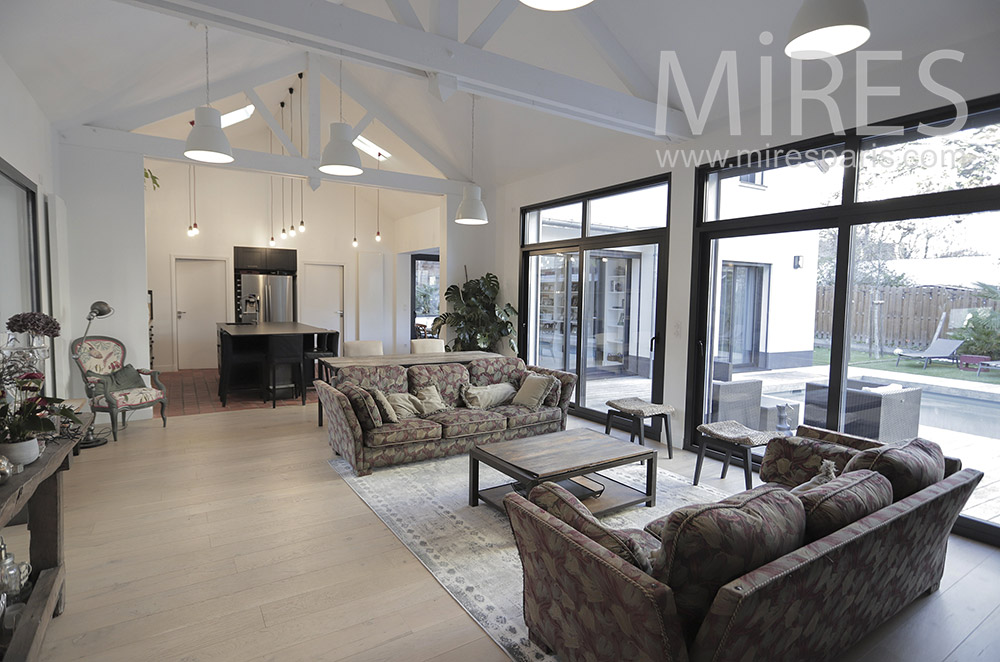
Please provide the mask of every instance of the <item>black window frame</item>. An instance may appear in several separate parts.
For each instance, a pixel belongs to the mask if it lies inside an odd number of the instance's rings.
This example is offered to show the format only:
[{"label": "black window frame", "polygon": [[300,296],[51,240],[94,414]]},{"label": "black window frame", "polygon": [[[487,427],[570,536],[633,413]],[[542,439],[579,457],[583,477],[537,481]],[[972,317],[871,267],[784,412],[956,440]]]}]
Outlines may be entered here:
[{"label": "black window frame", "polygon": [[[873,223],[992,211],[1000,211],[1000,185],[929,193],[865,202],[857,202],[858,176],[857,158],[845,164],[842,197],[839,205],[721,220],[706,221],[707,187],[710,174],[734,167],[747,167],[746,155],[731,158],[721,164],[705,164],[697,168],[692,252],[687,380],[683,447],[693,451],[701,437],[696,428],[701,422],[705,402],[706,346],[709,330],[711,247],[714,240],[734,237],[825,229],[837,229],[837,253],[829,384],[829,403],[827,407],[826,428],[839,429],[846,371],[845,340],[849,290],[841,284],[849,283],[853,227]],[[755,162],[761,164],[775,161],[792,150],[804,151],[841,144],[856,155],[862,154],[863,143],[873,138],[850,129],[843,135],[826,135],[759,151]],[[882,121],[882,125],[902,126],[907,132],[922,123],[931,124],[950,121],[956,117],[957,110],[953,105]],[[962,515],[953,529],[957,532],[1000,547],[1000,526]],[[969,115],[1000,109],[1000,93],[967,102]]]},{"label": "black window frame", "polygon": [[[528,323],[528,273],[531,256],[561,252],[577,252],[581,271],[581,288],[584,257],[588,250],[611,249],[646,244],[658,244],[657,288],[654,314],[656,353],[662,352],[667,306],[667,263],[669,252],[669,236],[671,204],[673,192],[672,176],[669,172],[520,207],[520,259],[518,287],[518,356],[527,362]],[[667,216],[664,227],[589,236],[589,201],[610,196],[662,185],[667,184]],[[527,215],[532,212],[582,202],[581,236],[573,238],[539,243],[527,243]],[[580,405],[580,389],[577,389],[569,406],[573,414],[593,421],[604,422],[604,415]],[[664,377],[663,361],[654,361],[653,369],[654,401],[661,402]],[[578,376],[583,368],[584,352],[577,351],[575,371]],[[584,305],[577,308],[577,329],[582,331]],[[660,431],[658,427],[647,426],[647,433],[654,436]],[[654,426],[659,424],[659,418],[653,418]]]}]

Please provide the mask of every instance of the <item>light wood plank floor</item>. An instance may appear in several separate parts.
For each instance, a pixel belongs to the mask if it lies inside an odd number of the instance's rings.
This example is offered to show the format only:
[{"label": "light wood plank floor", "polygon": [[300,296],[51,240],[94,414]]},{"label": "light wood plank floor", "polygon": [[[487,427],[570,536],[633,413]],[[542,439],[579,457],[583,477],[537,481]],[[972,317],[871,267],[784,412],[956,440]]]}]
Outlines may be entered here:
[{"label": "light wood plank floor", "polygon": [[[329,466],[325,431],[316,427],[314,406],[203,414],[170,419],[168,429],[152,421],[133,422],[116,443],[83,451],[66,476],[67,610],[50,625],[42,659],[103,661],[296,660],[491,661],[507,658]],[[942,590],[915,604],[844,657],[851,660],[941,660],[996,659],[1000,594],[993,590],[1000,575],[1000,551],[954,537]],[[720,463],[708,460],[703,482],[733,493],[743,489],[741,471],[732,471],[725,482],[718,478]],[[679,450],[670,462],[662,450],[661,466],[690,477],[695,455]],[[27,536],[23,526],[2,531],[18,558],[26,558]],[[573,426],[592,426],[573,418]]]}]

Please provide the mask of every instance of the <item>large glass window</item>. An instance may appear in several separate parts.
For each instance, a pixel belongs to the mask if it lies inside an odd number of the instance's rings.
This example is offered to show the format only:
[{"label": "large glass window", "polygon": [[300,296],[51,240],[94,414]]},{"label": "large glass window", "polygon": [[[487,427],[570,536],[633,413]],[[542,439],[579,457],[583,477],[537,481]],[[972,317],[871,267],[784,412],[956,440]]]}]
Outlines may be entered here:
[{"label": "large glass window", "polygon": [[667,222],[668,184],[663,183],[657,185],[590,200],[588,212],[588,236],[594,236],[638,230],[664,228]]},{"label": "large glass window", "polygon": [[892,443],[920,436],[940,444],[945,453],[986,474],[979,489],[967,505],[965,513],[1000,523],[1000,499],[990,498],[990,486],[1000,483],[1000,298],[1000,211],[868,224],[854,227],[852,241],[852,270],[846,338],[846,389],[840,405],[843,431]]},{"label": "large glass window", "polygon": [[901,136],[881,136],[865,140],[859,164],[858,201],[871,201],[943,191],[971,189],[985,186],[1000,185],[1000,111],[993,111],[969,117],[963,131],[937,136],[924,136],[914,127]]},{"label": "large glass window", "polygon": [[525,243],[529,244],[580,238],[582,234],[583,220],[583,202],[578,202],[570,204],[545,208],[528,212],[525,216]]},{"label": "large glass window", "polygon": [[577,252],[540,255],[532,255],[529,259],[529,319],[531,323],[529,334],[530,341],[527,360],[532,365],[576,372],[576,362],[579,296],[579,257]]},{"label": "large glass window", "polygon": [[[669,181],[639,181],[632,187],[618,187],[581,195],[577,200],[522,210],[524,229],[523,267],[526,278],[521,291],[523,356],[528,363],[571,371],[579,375],[573,405],[581,415],[604,421],[608,400],[628,395],[660,403],[662,396],[663,343],[656,343],[665,313],[659,298],[667,243],[666,229],[669,206]],[[559,247],[537,247],[530,244],[561,240]]]},{"label": "large glass window", "polygon": [[[780,150],[784,162],[775,168],[774,159],[704,172],[701,184],[706,207],[697,229],[701,275],[708,277],[696,303],[704,314],[690,351],[701,381],[702,420],[737,420],[752,428],[771,431],[777,418],[769,412],[774,405],[792,428],[797,421],[891,443],[921,437],[938,443],[947,454],[986,474],[962,514],[1000,525],[1000,499],[994,497],[1000,478],[1000,372],[1000,110],[983,110],[970,116],[964,130],[930,137],[918,132],[919,120],[908,119],[901,135],[870,137],[849,134],[835,160],[825,157],[792,165]],[[963,525],[969,535],[981,529]]]},{"label": "large glass window", "polygon": [[841,145],[796,153],[765,166],[733,167],[709,173],[705,186],[705,221],[716,221],[837,205],[841,204],[844,174],[844,161]]},{"label": "large glass window", "polygon": [[412,337],[417,338],[428,337],[433,320],[439,315],[440,295],[440,264],[438,255],[414,255],[412,259]]},{"label": "large glass window", "polygon": [[585,252],[586,277],[584,285],[584,362],[582,378],[579,383],[582,404],[589,409],[606,412],[606,400],[626,397],[650,398],[652,390],[653,349],[652,340],[655,335],[655,300],[658,254],[658,244],[589,250]]},{"label": "large glass window", "polygon": [[727,238],[712,241],[712,304],[709,310],[710,348],[704,398],[704,421],[736,420],[750,428],[770,432],[791,428],[804,421],[825,426],[826,389],[813,389],[810,384],[827,384],[830,372],[829,338],[817,333],[819,319],[826,319],[819,303],[823,280],[819,257],[824,239],[820,231],[802,231]]}]

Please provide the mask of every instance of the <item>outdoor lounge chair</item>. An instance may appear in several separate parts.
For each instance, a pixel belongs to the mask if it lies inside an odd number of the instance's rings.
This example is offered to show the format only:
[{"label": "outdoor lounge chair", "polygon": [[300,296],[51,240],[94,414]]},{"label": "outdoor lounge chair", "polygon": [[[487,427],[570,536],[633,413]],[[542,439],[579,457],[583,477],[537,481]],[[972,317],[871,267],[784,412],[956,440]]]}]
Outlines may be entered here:
[{"label": "outdoor lounge chair", "polygon": [[964,340],[959,340],[938,338],[933,341],[925,350],[921,351],[904,350],[897,348],[894,352],[897,357],[896,366],[898,366],[900,358],[909,358],[924,361],[924,370],[932,359],[945,359],[957,362],[956,354],[959,347],[963,344]]}]

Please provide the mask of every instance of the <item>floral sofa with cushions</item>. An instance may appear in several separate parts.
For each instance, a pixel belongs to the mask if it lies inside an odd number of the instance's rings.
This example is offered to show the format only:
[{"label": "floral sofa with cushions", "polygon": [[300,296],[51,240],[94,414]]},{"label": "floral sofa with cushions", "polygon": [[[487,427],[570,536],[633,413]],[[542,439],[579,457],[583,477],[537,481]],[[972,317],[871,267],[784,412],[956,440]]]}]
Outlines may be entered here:
[{"label": "floral sofa with cushions", "polygon": [[[886,445],[800,425],[796,437],[774,439],[768,447],[760,474],[772,482],[712,504],[685,506],[650,523],[643,531],[609,529],[592,517],[583,505],[557,485],[542,484],[525,498],[513,493],[504,498],[524,570],[524,612],[531,639],[564,661],[632,660],[718,662],[754,660],[790,661],[833,659],[921,595],[936,590],[943,574],[948,534],[983,474],[944,457],[937,445],[921,440]],[[834,459],[840,476],[798,493],[790,490],[816,478],[824,459]]]},{"label": "floral sofa with cushions", "polygon": [[[315,383],[327,425],[331,449],[350,463],[356,475],[368,475],[374,468],[464,453],[476,445],[565,430],[568,408],[577,379],[574,374],[537,367],[527,367],[518,357],[499,357],[473,361],[467,366],[460,364],[419,365],[406,368],[399,366],[352,366],[339,369],[333,386],[321,381]],[[485,386],[507,382],[517,388],[525,376],[530,374],[551,376],[552,386],[538,408],[534,410],[522,405],[506,404],[486,409],[470,409],[464,405],[463,390],[471,386]],[[376,419],[363,392],[378,390],[385,394],[414,393],[431,384],[435,386],[445,406],[442,410],[419,417],[401,418],[395,423]]]}]

